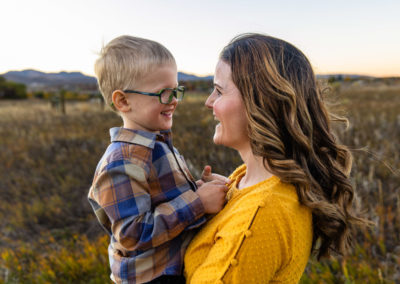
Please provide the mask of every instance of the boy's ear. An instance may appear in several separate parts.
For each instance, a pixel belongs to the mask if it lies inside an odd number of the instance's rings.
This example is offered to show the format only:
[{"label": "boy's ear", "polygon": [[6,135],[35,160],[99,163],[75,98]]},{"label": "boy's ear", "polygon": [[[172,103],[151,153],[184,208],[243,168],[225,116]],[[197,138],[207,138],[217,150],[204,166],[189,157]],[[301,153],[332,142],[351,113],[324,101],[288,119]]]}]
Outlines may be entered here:
[{"label": "boy's ear", "polygon": [[131,110],[131,107],[126,97],[126,94],[120,90],[115,90],[112,94],[112,100],[113,104],[118,111],[123,112],[127,112]]}]

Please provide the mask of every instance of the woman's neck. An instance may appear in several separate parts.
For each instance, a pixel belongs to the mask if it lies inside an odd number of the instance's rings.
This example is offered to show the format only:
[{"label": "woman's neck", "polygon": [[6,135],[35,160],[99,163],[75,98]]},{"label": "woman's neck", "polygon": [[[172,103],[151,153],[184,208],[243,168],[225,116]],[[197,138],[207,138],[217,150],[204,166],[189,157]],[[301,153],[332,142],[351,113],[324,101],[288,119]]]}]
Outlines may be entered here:
[{"label": "woman's neck", "polygon": [[243,188],[251,186],[263,181],[273,176],[265,167],[263,162],[263,158],[260,156],[255,156],[252,151],[250,146],[244,149],[240,149],[239,153],[242,159],[246,165],[246,173],[237,185],[237,188]]}]

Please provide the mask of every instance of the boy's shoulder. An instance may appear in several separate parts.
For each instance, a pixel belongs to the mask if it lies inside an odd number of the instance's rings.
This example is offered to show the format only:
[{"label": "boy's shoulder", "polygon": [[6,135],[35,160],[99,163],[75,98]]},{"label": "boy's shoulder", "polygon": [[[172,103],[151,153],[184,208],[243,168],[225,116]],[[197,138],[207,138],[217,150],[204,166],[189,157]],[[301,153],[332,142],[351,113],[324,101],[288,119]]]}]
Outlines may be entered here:
[{"label": "boy's shoulder", "polygon": [[162,137],[169,140],[170,131],[160,134],[139,130],[117,127],[115,127],[110,129],[111,142],[98,164],[97,171],[102,171],[111,165],[112,167],[117,163],[123,163],[129,161],[130,163],[134,163],[145,168],[149,168],[153,158],[152,156],[158,140]]},{"label": "boy's shoulder", "polygon": [[130,144],[134,145],[141,146],[152,149],[154,148],[157,138],[157,134],[151,132],[140,130],[126,128],[120,127],[114,127],[110,129],[111,142],[113,143],[117,142]]}]

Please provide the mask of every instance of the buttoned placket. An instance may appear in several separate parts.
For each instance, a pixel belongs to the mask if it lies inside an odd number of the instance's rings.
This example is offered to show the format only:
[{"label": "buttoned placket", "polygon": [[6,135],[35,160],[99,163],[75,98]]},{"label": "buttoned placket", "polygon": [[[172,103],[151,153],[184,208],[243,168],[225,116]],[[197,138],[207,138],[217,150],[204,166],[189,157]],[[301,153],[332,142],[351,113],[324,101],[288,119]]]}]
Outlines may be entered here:
[{"label": "buttoned placket", "polygon": [[167,144],[168,147],[171,151],[178,165],[180,170],[183,174],[190,186],[193,191],[196,191],[197,187],[195,184],[195,182],[188,177],[186,171],[184,171],[183,167],[179,161],[181,159],[177,157],[172,144],[172,139],[171,137],[167,137],[167,138],[163,135],[159,134],[161,135],[157,135],[157,138],[163,142]]}]

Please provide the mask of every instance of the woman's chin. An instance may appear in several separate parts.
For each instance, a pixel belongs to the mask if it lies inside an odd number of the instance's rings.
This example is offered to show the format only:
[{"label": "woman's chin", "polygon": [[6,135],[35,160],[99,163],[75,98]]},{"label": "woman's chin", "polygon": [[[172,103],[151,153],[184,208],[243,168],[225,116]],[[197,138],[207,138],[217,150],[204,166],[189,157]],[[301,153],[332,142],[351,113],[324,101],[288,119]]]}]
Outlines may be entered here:
[{"label": "woman's chin", "polygon": [[221,140],[219,136],[216,134],[214,134],[213,139],[214,144],[219,145],[221,145],[221,141],[219,140]]}]

